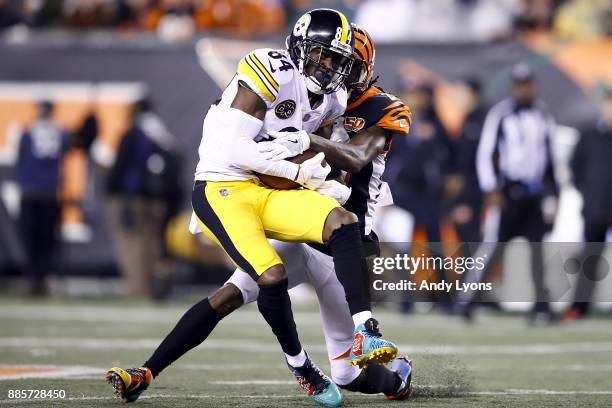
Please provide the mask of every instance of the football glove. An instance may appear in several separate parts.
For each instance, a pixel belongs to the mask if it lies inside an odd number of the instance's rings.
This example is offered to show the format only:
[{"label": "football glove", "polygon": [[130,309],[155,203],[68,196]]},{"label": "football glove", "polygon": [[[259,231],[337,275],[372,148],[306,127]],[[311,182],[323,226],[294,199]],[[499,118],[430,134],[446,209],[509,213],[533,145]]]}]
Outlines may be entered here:
[{"label": "football glove", "polygon": [[337,181],[333,180],[327,180],[320,186],[315,190],[324,195],[330,196],[332,198],[336,200],[339,204],[343,205],[347,202],[349,198],[351,193],[351,189],[345,185]]},{"label": "football glove", "polygon": [[322,165],[322,161],[324,158],[324,153],[318,153],[317,155],[299,165],[299,169],[296,177],[294,181],[307,188],[313,190],[315,190],[324,183],[327,176],[330,172],[331,168],[328,164]]},{"label": "football glove", "polygon": [[330,138],[330,141],[340,143],[346,143],[350,142],[350,138],[347,131],[346,131],[344,127],[344,123],[341,121],[340,123],[333,126],[333,129],[332,134]]},{"label": "football glove", "polygon": [[273,139],[272,142],[279,144],[287,148],[287,150],[291,152],[291,157],[298,155],[309,149],[310,145],[310,138],[307,132],[303,130],[298,131],[289,132],[275,131],[270,131],[266,134]]},{"label": "football glove", "polygon": [[295,156],[292,151],[282,144],[271,141],[266,141],[257,143],[257,149],[263,156],[267,160],[272,160],[274,161],[286,159]]}]

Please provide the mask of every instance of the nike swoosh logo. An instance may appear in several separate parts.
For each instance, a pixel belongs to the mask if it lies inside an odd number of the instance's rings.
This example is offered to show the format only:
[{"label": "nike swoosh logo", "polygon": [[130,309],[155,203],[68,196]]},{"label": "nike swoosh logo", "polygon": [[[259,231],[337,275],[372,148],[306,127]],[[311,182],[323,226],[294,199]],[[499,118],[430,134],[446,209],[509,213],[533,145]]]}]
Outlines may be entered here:
[{"label": "nike swoosh logo", "polygon": [[287,140],[292,143],[296,144],[299,142],[296,140]]}]

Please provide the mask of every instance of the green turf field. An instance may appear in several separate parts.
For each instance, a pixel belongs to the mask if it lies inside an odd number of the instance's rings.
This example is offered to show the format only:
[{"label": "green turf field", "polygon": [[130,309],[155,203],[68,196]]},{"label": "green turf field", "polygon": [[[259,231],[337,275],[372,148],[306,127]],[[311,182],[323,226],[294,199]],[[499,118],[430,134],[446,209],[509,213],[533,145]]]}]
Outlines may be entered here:
[{"label": "green turf field", "polygon": [[[415,398],[407,404],[422,407],[478,407],[482,406],[553,407],[612,407],[612,321],[603,319],[593,319],[570,326],[547,328],[528,328],[523,317],[499,316],[483,316],[471,327],[459,321],[434,315],[403,316],[387,312],[378,312],[386,338],[397,341],[415,362]],[[103,379],[105,369],[115,365],[126,367],[142,363],[188,305],[159,306],[145,303],[129,304],[124,302],[76,301],[33,302],[11,298],[0,300],[0,406],[81,407],[111,407],[120,405]],[[134,406],[163,407],[196,406],[225,407],[307,407],[314,406],[301,392],[285,367],[277,345],[256,309],[251,307],[234,314],[222,322],[207,344],[191,352],[161,375]],[[316,310],[299,308],[296,316],[303,343],[320,366],[328,371]],[[66,398],[62,400],[8,399],[10,389],[65,390]],[[367,396],[345,392],[345,407],[389,407],[404,404],[399,402],[388,402],[381,395]]]}]

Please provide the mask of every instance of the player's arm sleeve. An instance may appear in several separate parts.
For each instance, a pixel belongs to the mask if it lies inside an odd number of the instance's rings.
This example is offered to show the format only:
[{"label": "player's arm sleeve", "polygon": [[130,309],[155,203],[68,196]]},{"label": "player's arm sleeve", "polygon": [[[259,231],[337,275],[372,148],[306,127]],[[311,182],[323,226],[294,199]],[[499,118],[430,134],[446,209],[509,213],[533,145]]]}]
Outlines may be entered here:
[{"label": "player's arm sleeve", "polygon": [[500,109],[494,107],[487,115],[484,123],[482,132],[477,151],[476,164],[476,168],[480,186],[482,191],[486,193],[493,191],[497,188],[497,176],[493,160],[494,153],[496,149],[498,140],[498,136],[501,124],[502,116]]},{"label": "player's arm sleeve", "polygon": [[238,80],[243,82],[265,102],[267,108],[273,106],[278,96],[280,87],[278,78],[279,70],[272,71],[272,67],[269,61],[269,58],[265,50],[255,50],[241,59],[238,66],[237,73]]},{"label": "player's arm sleeve", "polygon": [[213,113],[211,119],[216,122],[214,128],[219,129],[223,129],[228,138],[226,148],[227,155],[232,163],[240,168],[265,174],[291,179],[295,179],[299,170],[299,165],[285,160],[267,160],[258,150],[254,139],[262,129],[263,125],[262,121],[238,109],[232,108],[218,109]]},{"label": "player's arm sleeve", "polygon": [[412,121],[412,114],[409,108],[404,103],[399,100],[394,101],[384,109],[384,114],[377,120],[376,125],[381,128],[386,130],[391,134],[408,135]]},{"label": "player's arm sleeve", "polygon": [[[380,111],[381,113],[374,123],[376,126],[387,131],[387,139],[384,147],[384,151],[388,151],[390,149],[393,135],[397,135],[404,136],[408,135],[412,121],[412,114],[408,106],[406,106],[400,99],[395,99]],[[366,126],[370,125],[366,122]]]}]

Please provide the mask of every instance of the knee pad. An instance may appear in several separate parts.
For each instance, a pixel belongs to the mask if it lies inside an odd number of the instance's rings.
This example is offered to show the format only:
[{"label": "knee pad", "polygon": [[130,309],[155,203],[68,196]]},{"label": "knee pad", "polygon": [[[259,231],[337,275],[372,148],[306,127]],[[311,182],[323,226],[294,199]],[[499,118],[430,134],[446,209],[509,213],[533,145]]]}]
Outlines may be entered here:
[{"label": "knee pad", "polygon": [[244,304],[252,303],[252,302],[256,301],[259,293],[259,288],[257,284],[250,275],[238,269],[237,269],[225,283],[226,284],[230,283],[239,289],[241,293]]}]

